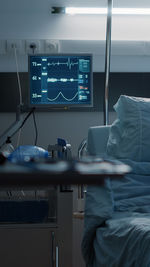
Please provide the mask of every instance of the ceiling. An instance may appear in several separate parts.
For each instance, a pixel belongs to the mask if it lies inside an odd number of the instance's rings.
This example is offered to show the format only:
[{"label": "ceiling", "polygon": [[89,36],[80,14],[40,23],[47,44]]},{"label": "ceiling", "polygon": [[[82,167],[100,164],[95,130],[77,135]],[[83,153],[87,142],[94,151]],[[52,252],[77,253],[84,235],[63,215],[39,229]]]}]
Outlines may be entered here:
[{"label": "ceiling", "polygon": [[[92,7],[90,6],[97,7],[103,7],[107,6],[108,1],[104,0],[73,0],[55,0],[50,0],[51,5],[56,6],[87,6]],[[131,0],[114,0],[113,2],[113,6],[116,7],[150,7],[150,1],[148,0]]]},{"label": "ceiling", "polygon": [[[1,7],[0,12],[1,13],[10,11],[15,12],[23,10],[28,10],[30,14],[30,12],[34,11],[35,12],[40,9],[43,10],[52,6],[58,6],[62,7],[65,6],[69,6],[96,7],[106,7],[108,2],[109,1],[103,0],[55,0],[41,0],[43,1],[35,0],[25,0],[27,1],[14,0],[12,1],[8,0],[2,1],[4,0],[0,0]],[[141,0],[143,1],[137,0],[114,0],[113,2],[113,6],[116,7],[150,7],[150,1],[148,0]]]}]

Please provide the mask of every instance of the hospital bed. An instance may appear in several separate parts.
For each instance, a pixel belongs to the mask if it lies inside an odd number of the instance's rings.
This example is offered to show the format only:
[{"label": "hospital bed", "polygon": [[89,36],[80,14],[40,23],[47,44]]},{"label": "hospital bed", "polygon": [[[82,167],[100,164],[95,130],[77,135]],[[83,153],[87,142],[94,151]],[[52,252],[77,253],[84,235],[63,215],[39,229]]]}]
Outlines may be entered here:
[{"label": "hospital bed", "polygon": [[91,156],[97,156],[103,159],[118,160],[127,164],[131,167],[130,173],[126,174],[123,179],[113,180],[108,177],[105,181],[104,186],[88,186],[86,196],[84,224],[84,231],[82,243],[82,251],[86,266],[91,267],[146,267],[150,266],[150,175],[150,99],[121,95],[114,108],[117,114],[117,118],[112,125],[92,127],[89,129],[87,143],[87,154]]}]

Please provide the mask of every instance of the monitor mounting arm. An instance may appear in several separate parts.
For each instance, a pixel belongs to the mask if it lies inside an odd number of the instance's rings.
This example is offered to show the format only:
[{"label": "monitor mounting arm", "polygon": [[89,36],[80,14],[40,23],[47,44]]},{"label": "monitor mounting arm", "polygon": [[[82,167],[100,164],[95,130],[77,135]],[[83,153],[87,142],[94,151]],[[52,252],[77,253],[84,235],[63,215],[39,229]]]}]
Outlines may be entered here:
[{"label": "monitor mounting arm", "polygon": [[19,105],[16,112],[16,118],[15,122],[10,125],[3,133],[0,137],[0,148],[5,144],[8,137],[12,138],[23,126],[26,121],[31,114],[33,113],[34,109],[34,108],[31,109],[25,118],[23,117],[22,110],[22,105]]}]

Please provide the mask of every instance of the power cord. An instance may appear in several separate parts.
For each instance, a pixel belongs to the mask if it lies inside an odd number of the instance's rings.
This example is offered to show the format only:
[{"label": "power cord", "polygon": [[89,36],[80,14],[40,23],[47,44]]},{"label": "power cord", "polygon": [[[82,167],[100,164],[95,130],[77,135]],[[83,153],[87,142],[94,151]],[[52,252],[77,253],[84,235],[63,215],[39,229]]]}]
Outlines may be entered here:
[{"label": "power cord", "polygon": [[[17,77],[19,92],[19,102],[20,108],[23,104],[22,97],[22,91],[20,78],[18,65],[17,52],[16,46],[14,43],[14,51],[16,66]],[[17,147],[19,146],[21,133],[21,129],[20,129],[18,134],[17,143]]]},{"label": "power cord", "polygon": [[22,99],[22,91],[20,79],[19,71],[18,64],[17,53],[16,49],[16,45],[14,45],[14,53],[15,57],[16,67],[17,78],[19,91],[19,104],[22,105],[23,104]]}]

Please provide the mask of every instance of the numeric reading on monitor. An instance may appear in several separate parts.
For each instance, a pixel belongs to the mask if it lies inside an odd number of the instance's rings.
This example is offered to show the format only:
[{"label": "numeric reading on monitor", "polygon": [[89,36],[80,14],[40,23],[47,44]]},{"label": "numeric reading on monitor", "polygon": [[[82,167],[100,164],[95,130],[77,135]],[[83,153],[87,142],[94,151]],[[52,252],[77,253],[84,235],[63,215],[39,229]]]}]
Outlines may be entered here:
[{"label": "numeric reading on monitor", "polygon": [[30,105],[35,106],[71,106],[92,106],[92,55],[68,55],[29,55],[29,65],[30,87],[29,85],[30,93]]}]

